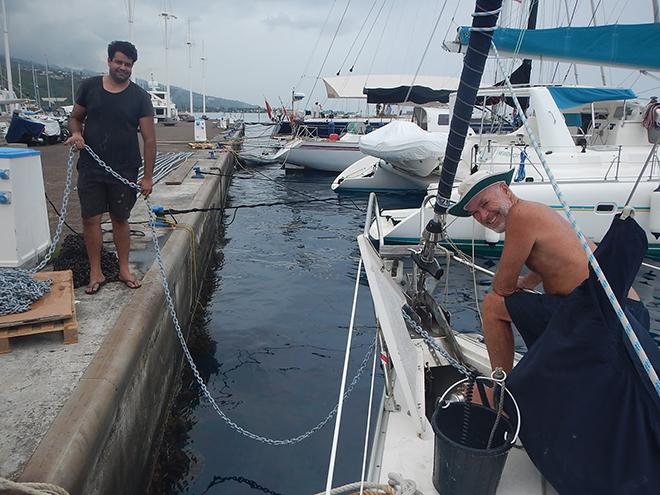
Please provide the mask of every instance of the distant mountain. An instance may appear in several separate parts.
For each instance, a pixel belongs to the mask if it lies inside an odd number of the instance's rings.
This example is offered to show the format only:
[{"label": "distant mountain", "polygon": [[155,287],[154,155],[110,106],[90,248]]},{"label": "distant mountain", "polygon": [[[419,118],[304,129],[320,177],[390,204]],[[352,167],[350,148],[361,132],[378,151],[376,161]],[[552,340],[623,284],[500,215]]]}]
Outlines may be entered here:
[{"label": "distant mountain", "polygon": [[[74,90],[78,88],[82,80],[100,73],[88,70],[77,70],[49,64],[48,81],[46,79],[46,65],[39,63],[18,59],[12,59],[12,78],[14,90],[20,98],[41,99],[43,108],[49,108],[49,103],[43,99],[48,97],[49,89],[51,98],[62,98],[62,101],[52,102],[53,108],[72,104],[72,77]],[[207,95],[206,102],[206,112],[235,111],[252,111],[260,110],[259,106],[236,100],[230,100],[214,96]],[[187,89],[171,85],[170,89],[172,98],[179,111],[187,111],[189,106],[189,93]],[[6,74],[4,57],[0,56],[0,87],[6,87]],[[202,106],[202,94],[193,92],[193,101],[196,112],[201,112]],[[147,81],[139,79],[135,82],[147,89]]]}]

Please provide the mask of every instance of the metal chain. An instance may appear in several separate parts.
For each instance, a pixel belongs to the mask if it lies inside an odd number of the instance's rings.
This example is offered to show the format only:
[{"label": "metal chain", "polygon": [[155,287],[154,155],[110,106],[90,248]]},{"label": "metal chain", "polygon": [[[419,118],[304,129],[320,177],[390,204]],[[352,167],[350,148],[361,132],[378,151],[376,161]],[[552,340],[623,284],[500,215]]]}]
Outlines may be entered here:
[{"label": "metal chain", "polygon": [[59,242],[61,236],[62,230],[66,216],[71,189],[74,157],[74,147],[72,146],[69,152],[69,156],[67,164],[66,176],[62,201],[62,205],[55,233],[48,251],[43,260],[34,268],[30,270],[31,274],[37,272],[43,269],[47,265]]},{"label": "metal chain", "polygon": [[430,334],[413,319],[402,308],[402,315],[408,327],[412,328],[417,333],[422,336],[428,345],[441,354],[444,359],[452,366],[455,368],[465,376],[469,377],[475,374],[463,364],[458,361],[453,357],[440,345],[432,338]]},{"label": "metal chain", "polygon": [[[145,198],[154,249],[168,308],[174,325],[177,336],[187,361],[200,388],[214,410],[230,427],[248,438],[270,445],[291,445],[300,442],[320,430],[337,413],[338,403],[324,419],[311,429],[300,435],[287,439],[273,439],[256,434],[240,426],[228,417],[221,409],[208,389],[197,368],[188,347],[178,319],[168,283],[156,230],[156,222],[149,199]],[[140,187],[138,184],[131,182],[118,174],[102,160],[86,144],[85,148],[98,164],[114,177],[123,183],[139,191]],[[345,393],[344,398],[348,397],[360,378],[375,347],[375,343],[370,346],[359,369]]]}]

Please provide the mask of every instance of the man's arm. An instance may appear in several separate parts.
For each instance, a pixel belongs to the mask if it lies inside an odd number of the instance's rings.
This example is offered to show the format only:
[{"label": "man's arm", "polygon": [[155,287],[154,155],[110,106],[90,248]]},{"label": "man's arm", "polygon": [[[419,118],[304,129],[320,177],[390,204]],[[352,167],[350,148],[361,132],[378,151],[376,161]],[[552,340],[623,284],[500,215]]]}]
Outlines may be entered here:
[{"label": "man's arm", "polygon": [[82,136],[82,129],[86,114],[86,108],[76,103],[69,117],[68,123],[71,136],[63,144],[76,146],[74,147],[79,150],[83,149],[85,142]]},{"label": "man's arm", "polygon": [[519,287],[518,282],[520,273],[533,248],[536,237],[533,224],[523,210],[525,206],[519,203],[510,210],[506,222],[506,235],[503,252],[492,284],[493,291],[499,295],[505,297],[517,291]]},{"label": "man's arm", "polygon": [[541,277],[537,272],[531,271],[525,275],[518,278],[518,285],[517,283],[519,289],[535,289],[542,281]]},{"label": "man's arm", "polygon": [[143,178],[140,182],[141,192],[145,197],[152,193],[153,185],[153,172],[156,154],[156,145],[155,128],[153,118],[153,116],[140,117],[139,122],[140,132],[143,140],[144,148],[144,171]]}]

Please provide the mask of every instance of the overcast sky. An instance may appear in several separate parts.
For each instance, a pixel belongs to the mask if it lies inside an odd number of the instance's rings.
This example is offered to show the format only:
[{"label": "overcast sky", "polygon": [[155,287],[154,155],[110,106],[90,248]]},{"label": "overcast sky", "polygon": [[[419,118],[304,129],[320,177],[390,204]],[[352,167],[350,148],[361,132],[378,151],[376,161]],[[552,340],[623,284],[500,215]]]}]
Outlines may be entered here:
[{"label": "overcast sky", "polygon": [[[355,63],[353,74],[414,74],[420,62],[438,16],[442,12],[435,35],[421,66],[420,74],[459,77],[462,57],[442,50],[443,40],[453,40],[457,26],[469,24],[474,2],[467,0],[280,0],[135,0],[133,41],[140,52],[135,72],[138,77],[165,81],[164,28],[159,13],[167,12],[178,17],[169,22],[169,71],[171,84],[187,88],[189,77],[186,43],[188,20],[192,30],[192,86],[195,91],[202,91],[202,42],[205,48],[207,94],[263,105],[264,95],[273,103],[289,99],[293,87],[309,95],[317,75],[333,77],[339,69],[343,75]],[[112,39],[128,39],[128,0],[6,0],[12,56],[64,66],[106,71],[106,45]],[[648,22],[653,21],[652,0],[595,0],[597,24]],[[660,80],[629,71],[605,69],[607,83],[615,85],[631,85],[644,97],[659,93]],[[572,12],[576,0],[540,0],[539,27],[554,27],[567,24],[566,6]],[[581,0],[575,13],[573,25],[588,25],[591,17],[590,1]],[[601,84],[598,68],[581,66],[578,72],[581,84]],[[555,74],[555,82],[560,82],[569,68],[565,63],[555,72],[555,66],[546,62],[541,68],[543,79],[548,80]],[[520,4],[514,1],[503,19],[513,26],[521,24]],[[324,100],[325,90],[320,82],[310,99]],[[575,83],[571,70],[567,83]],[[523,0],[522,9],[526,10],[529,0]]]}]

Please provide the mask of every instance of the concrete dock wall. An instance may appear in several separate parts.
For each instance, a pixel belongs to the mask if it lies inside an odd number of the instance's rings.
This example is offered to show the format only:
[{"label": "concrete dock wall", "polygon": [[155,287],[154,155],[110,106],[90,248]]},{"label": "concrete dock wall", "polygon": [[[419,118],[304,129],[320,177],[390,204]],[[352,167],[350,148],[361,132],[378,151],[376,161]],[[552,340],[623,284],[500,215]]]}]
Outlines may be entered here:
[{"label": "concrete dock wall", "polygon": [[[162,429],[175,389],[183,355],[166,303],[157,264],[153,263],[143,280],[143,285],[124,309],[75,389],[27,464],[19,481],[42,481],[60,485],[73,494],[141,494],[145,492]],[[195,271],[193,265],[190,232],[182,229],[174,230],[162,249],[165,269],[181,326],[186,335],[201,282],[206,270],[221,220],[221,211],[188,213],[182,223],[190,226],[195,235]],[[198,160],[203,170],[215,165],[221,169],[222,176],[208,176],[192,201],[191,209],[223,206],[235,162],[232,154],[221,154],[217,160]]]}]

